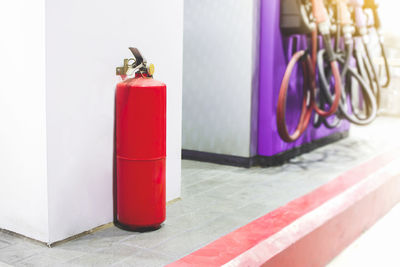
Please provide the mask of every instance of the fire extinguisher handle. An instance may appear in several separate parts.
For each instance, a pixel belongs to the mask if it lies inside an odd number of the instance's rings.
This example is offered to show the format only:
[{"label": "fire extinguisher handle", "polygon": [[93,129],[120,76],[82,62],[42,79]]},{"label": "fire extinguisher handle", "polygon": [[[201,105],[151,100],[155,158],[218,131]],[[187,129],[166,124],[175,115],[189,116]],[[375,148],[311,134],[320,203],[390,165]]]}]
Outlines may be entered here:
[{"label": "fire extinguisher handle", "polygon": [[135,65],[138,66],[142,64],[144,60],[142,55],[138,49],[133,47],[129,47],[129,49],[132,53],[134,55],[135,59],[136,60]]}]

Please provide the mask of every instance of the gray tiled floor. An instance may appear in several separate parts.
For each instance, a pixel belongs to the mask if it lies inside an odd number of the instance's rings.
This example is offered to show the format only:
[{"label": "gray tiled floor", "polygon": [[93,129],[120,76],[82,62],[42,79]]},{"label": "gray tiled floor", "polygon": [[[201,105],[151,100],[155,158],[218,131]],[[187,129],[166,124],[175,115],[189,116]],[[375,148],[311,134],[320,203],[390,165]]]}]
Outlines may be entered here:
[{"label": "gray tiled floor", "polygon": [[372,126],[365,129],[354,128],[349,138],[298,157],[280,167],[245,169],[183,160],[183,170],[182,199],[167,206],[167,219],[163,227],[157,231],[143,234],[127,232],[114,227],[95,232],[75,240],[62,244],[51,249],[39,244],[0,231],[0,265],[29,266],[160,266],[173,261],[236,229],[290,201],[311,191],[352,167],[392,147],[390,136],[396,136],[395,126],[400,124],[400,119],[381,118]]}]

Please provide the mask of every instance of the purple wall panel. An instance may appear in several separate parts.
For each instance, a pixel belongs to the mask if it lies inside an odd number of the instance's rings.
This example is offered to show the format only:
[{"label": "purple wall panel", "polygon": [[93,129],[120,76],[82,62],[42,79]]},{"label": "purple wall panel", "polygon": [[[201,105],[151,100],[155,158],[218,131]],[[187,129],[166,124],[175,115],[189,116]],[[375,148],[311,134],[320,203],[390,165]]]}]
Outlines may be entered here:
[{"label": "purple wall panel", "polygon": [[[299,146],[330,135],[337,132],[342,132],[349,129],[349,123],[343,122],[339,128],[332,130],[327,129],[323,126],[317,129],[312,126],[311,121],[309,127],[302,137],[294,143],[289,144],[282,141],[277,131],[276,120],[276,114],[277,102],[281,81],[285,71],[288,60],[292,54],[294,49],[297,50],[307,48],[307,38],[304,36],[296,36],[286,37],[282,36],[279,28],[280,12],[280,0],[261,0],[260,35],[260,59],[259,70],[260,74],[259,89],[258,154],[262,156],[272,156]],[[295,69],[290,83],[290,87],[288,91],[287,114],[287,123],[291,131],[296,125],[301,108],[302,88],[302,74],[300,69]]]}]

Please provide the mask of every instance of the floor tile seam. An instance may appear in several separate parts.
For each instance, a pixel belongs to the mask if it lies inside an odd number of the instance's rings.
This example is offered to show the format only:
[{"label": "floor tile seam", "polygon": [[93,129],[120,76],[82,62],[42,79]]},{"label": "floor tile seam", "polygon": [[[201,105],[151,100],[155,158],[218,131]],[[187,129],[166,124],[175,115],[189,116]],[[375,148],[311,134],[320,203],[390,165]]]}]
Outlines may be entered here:
[{"label": "floor tile seam", "polygon": [[[186,215],[188,213],[185,213],[181,214],[177,216],[173,216],[173,219],[178,219]],[[197,209],[192,209],[191,213],[192,212],[197,212],[204,209],[205,208],[195,208]],[[168,225],[173,226],[170,224],[165,224]],[[168,217],[167,215],[167,219],[168,221]],[[214,204],[213,202],[212,204]]]},{"label": "floor tile seam", "polygon": [[[216,202],[212,204],[215,204],[218,208],[218,206],[220,207],[222,206],[231,204],[233,199],[226,198],[222,197],[224,198],[216,198],[214,201]],[[207,210],[207,208],[203,208],[201,210],[204,211],[202,210]],[[200,209],[198,210],[199,212],[200,210]],[[213,211],[212,208],[211,211]]]},{"label": "floor tile seam", "polygon": [[[93,253],[95,253],[100,250],[101,250],[100,248],[98,249],[96,249],[90,252],[89,251],[85,251],[77,250],[79,251],[74,250],[71,251],[81,253],[83,254],[75,256],[74,256],[67,260],[65,261],[67,262],[75,259],[80,257],[89,255]],[[69,252],[72,250],[65,249],[61,247],[58,247],[58,249],[59,250],[67,251]],[[73,240],[69,241],[72,242],[73,242]],[[54,248],[50,248],[50,249],[54,249]],[[57,248],[56,246],[55,249],[56,248]]]},{"label": "floor tile seam", "polygon": [[[243,201],[242,200],[243,204],[237,206],[236,205],[234,209],[239,209],[243,208],[252,203],[254,203],[254,199],[256,198],[252,198],[250,199],[248,200],[250,201]],[[230,200],[228,199],[227,199],[228,201]]]},{"label": "floor tile seam", "polygon": [[[178,216],[173,216],[174,219],[180,218],[186,215],[184,214],[182,214]],[[166,220],[168,220],[168,215],[167,218]],[[165,225],[169,225],[171,224],[167,224]]]},{"label": "floor tile seam", "polygon": [[249,190],[247,195],[239,195],[247,192],[245,191],[229,196],[230,198],[231,199],[240,200],[243,202],[248,203],[255,202],[253,201],[261,198],[261,196],[266,197],[264,196],[269,196],[273,195],[270,193],[273,192],[277,191],[274,187],[274,191],[268,191],[268,189],[265,189],[265,191],[257,192],[256,192],[253,190]]},{"label": "floor tile seam", "polygon": [[12,266],[7,263],[1,260],[0,259],[0,264],[3,264],[7,266]]},{"label": "floor tile seam", "polygon": [[85,254],[74,257],[72,257],[72,258],[65,261],[63,262],[65,263],[69,263],[79,258],[92,255],[95,254],[97,255],[98,253],[99,252],[105,249],[108,249],[109,247],[105,248],[99,248],[92,250],[94,251],[86,252],[82,252]]},{"label": "floor tile seam", "polygon": [[[195,163],[197,167],[195,168],[200,168],[201,171],[200,171],[195,174],[198,174],[207,173],[211,171],[216,171],[218,172],[227,170],[225,169],[226,165],[222,165],[217,163],[210,163],[209,166],[206,167],[202,166],[204,163],[205,162],[194,160],[193,159],[193,163]],[[220,167],[218,169],[214,168],[216,167]]]},{"label": "floor tile seam", "polygon": [[148,248],[149,249],[153,249],[161,245],[166,243],[171,240],[178,237],[179,235],[183,235],[190,232],[198,230],[205,227],[203,227],[203,226],[219,219],[222,217],[224,217],[224,215],[219,215],[221,216],[217,216],[217,217],[210,220],[201,225],[190,228],[185,231],[182,232],[177,235],[171,237],[155,245]]},{"label": "floor tile seam", "polygon": [[[39,257],[46,253],[45,249],[53,249],[51,248],[44,248],[40,253],[32,255],[28,257],[21,261],[16,262],[13,263],[13,264],[22,262],[23,261],[25,261],[35,257],[39,256]],[[78,258],[82,256],[84,256],[85,255],[80,255],[67,260],[63,260],[58,257],[53,255],[48,255],[56,259],[61,262],[58,263],[61,264],[66,263],[74,259]],[[84,253],[87,254],[89,253]]]},{"label": "floor tile seam", "polygon": [[192,183],[187,184],[183,185],[183,189],[185,187],[189,187],[200,183],[203,182],[211,180],[217,176],[221,174],[216,174],[211,177],[204,179],[203,180]]},{"label": "floor tile seam", "polygon": [[[3,243],[7,245],[5,246],[7,246],[14,245],[9,242],[5,240],[0,238],[0,243]],[[2,249],[1,247],[0,249]]]},{"label": "floor tile seam", "polygon": [[[84,255],[80,255],[71,259],[71,260],[81,257],[89,255],[95,253],[101,252],[101,251],[109,248],[116,244],[118,244],[119,241],[112,241],[110,246],[103,247],[97,248],[95,248],[95,249],[91,251],[84,252],[83,251]],[[70,261],[69,259],[68,261]]]},{"label": "floor tile seam", "polygon": [[0,250],[1,253],[1,250],[5,249],[13,245],[14,244],[11,244],[4,247],[1,247]]},{"label": "floor tile seam", "polygon": [[84,255],[80,255],[75,257],[69,258],[71,259],[65,260],[61,263],[63,264],[66,264],[75,260],[81,257],[87,256],[91,254],[89,253],[85,253]]},{"label": "floor tile seam", "polygon": [[136,234],[132,234],[125,237],[117,241],[116,240],[116,244],[122,243],[123,242],[131,238],[135,238],[133,237],[140,235],[140,233],[134,233]]},{"label": "floor tile seam", "polygon": [[[136,245],[132,245],[129,243],[124,243],[130,239],[132,239],[133,242],[135,238],[135,236],[133,236],[131,237],[120,241],[116,244],[128,245],[127,246],[139,248],[144,249],[146,248],[141,246]],[[166,240],[162,241],[151,247],[150,248],[156,247],[157,246],[165,242],[170,240],[176,236],[170,236],[172,237],[168,237]],[[179,234],[185,233],[188,232],[186,231]]]},{"label": "floor tile seam", "polygon": [[[166,257],[170,257],[172,256],[163,252],[158,251],[151,248],[147,248],[138,246],[137,245],[129,244],[124,244],[130,247],[138,249],[142,251],[145,251],[157,254],[159,254]],[[138,252],[134,254],[130,256],[128,257],[130,257],[134,256],[140,252]]]},{"label": "floor tile seam", "polygon": [[205,193],[209,192],[213,190],[221,187],[225,185],[224,183],[223,185],[221,185],[217,186],[205,191],[200,192],[195,194],[191,194],[190,197],[193,197],[198,196]]},{"label": "floor tile seam", "polygon": [[[171,258],[172,261],[175,257],[176,256],[172,255],[157,251],[150,248],[146,248],[138,246],[137,246],[130,244],[126,244],[127,246],[138,249],[145,251],[154,253],[159,254],[165,257],[170,258]],[[134,254],[126,258],[121,260],[120,262],[127,260],[127,258],[133,257],[136,255]]]},{"label": "floor tile seam", "polygon": [[251,195],[249,199],[247,199],[251,202],[254,202],[252,201],[262,199],[264,198],[260,196],[263,195],[261,196],[269,195],[270,197],[271,193],[272,192],[282,191],[278,189],[282,189],[281,187],[271,186],[269,189],[274,191],[268,191],[267,188],[264,193],[264,191],[260,192],[258,192],[255,194]]},{"label": "floor tile seam", "polygon": [[[228,205],[235,201],[236,201],[236,199],[232,197],[224,196],[223,196],[219,198],[216,197],[215,201],[216,202],[212,204],[219,205],[223,205],[228,204]],[[233,204],[235,204],[234,202]]]},{"label": "floor tile seam", "polygon": [[[199,194],[195,195],[192,195],[184,197],[183,197],[181,201],[182,201],[181,203],[187,204],[189,202],[195,200],[193,199],[199,195]],[[199,193],[201,194],[204,192]],[[210,201],[215,201],[213,200],[212,200]],[[206,197],[208,198],[207,195]]]},{"label": "floor tile seam", "polygon": [[235,209],[240,209],[244,208],[253,202],[249,202],[242,205],[243,206],[239,206]]},{"label": "floor tile seam", "polygon": [[[193,227],[186,230],[182,232],[178,232],[178,233],[152,246],[147,248],[136,245],[132,245],[128,243],[123,243],[130,239],[125,239],[123,242],[122,240],[118,243],[122,243],[125,245],[133,246],[138,248],[147,249],[152,249],[169,241],[177,237],[177,236],[185,234],[189,232],[194,231],[201,228],[205,225],[213,221],[214,221],[223,216],[224,215],[222,215],[205,222],[205,223],[198,226]],[[130,238],[134,239],[135,237],[133,236]]]},{"label": "floor tile seam", "polygon": [[21,259],[19,259],[15,261],[10,262],[10,264],[15,265],[13,264],[19,263],[28,259],[29,260],[30,258],[34,258],[33,257],[42,255],[44,252],[45,251],[41,251],[38,253],[34,254],[24,257]]},{"label": "floor tile seam", "polygon": [[[214,220],[215,219],[212,219],[208,220],[203,223],[202,224],[202,225],[209,222]],[[174,219],[179,219],[181,217],[186,216],[184,215],[181,216]],[[172,224],[165,224],[171,226],[172,228],[173,224]],[[216,217],[222,216],[224,215],[220,215]],[[204,210],[206,210],[205,208]]]},{"label": "floor tile seam", "polygon": [[[186,185],[181,188],[186,189],[189,187],[194,186],[203,182],[211,181],[212,179],[218,176],[219,175],[216,175],[210,178],[205,179],[199,182],[193,183],[195,184]],[[230,181],[226,181],[222,182],[222,184],[225,184],[229,182]]]},{"label": "floor tile seam", "polygon": [[[10,238],[12,238],[14,242],[10,243],[10,242],[4,239],[1,239],[1,237],[0,237],[0,241],[9,245],[5,247],[21,244],[21,241],[25,242],[29,242],[31,244],[39,244],[36,242],[34,242],[25,237],[17,235],[12,235],[5,232],[2,233],[6,234]],[[0,248],[0,249],[4,249],[2,248]],[[1,229],[0,232],[1,234]]]},{"label": "floor tile seam", "polygon": [[245,187],[240,190],[236,192],[232,193],[226,196],[229,198],[235,197],[235,195],[245,192],[250,190],[250,191],[253,189]]},{"label": "floor tile seam", "polygon": [[[123,263],[128,260],[128,259],[133,258],[137,255],[136,254],[132,254],[134,255],[126,256],[126,257],[119,260],[111,264],[111,266],[115,266],[119,264]],[[151,251],[151,252],[159,254],[166,257],[171,258],[172,262],[174,261],[174,258],[169,255],[166,254],[153,251]],[[145,250],[142,248],[137,247],[133,246],[131,246],[131,247],[144,250],[145,251],[149,251],[150,253],[150,250]]]},{"label": "floor tile seam", "polygon": [[[233,193],[228,194],[227,196],[230,196],[239,192],[241,192],[247,189],[245,188],[248,186],[242,186],[234,184],[235,183],[231,181],[227,181],[228,184],[236,187],[243,187],[240,190]],[[203,193],[207,193],[206,192],[208,193],[213,190],[221,188],[221,187],[226,185],[227,184],[223,184],[223,185],[216,187],[211,190],[207,190],[207,191]]]},{"label": "floor tile seam", "polygon": [[[186,197],[183,199],[182,200],[183,205],[185,205],[191,201],[192,201],[191,197],[189,196],[190,197]],[[204,208],[202,207],[198,206],[196,207],[192,207],[190,211],[191,212],[195,212],[200,210]],[[172,217],[177,218],[178,218],[183,216],[187,214],[188,213],[182,213],[184,214],[180,214]],[[210,199],[209,202],[210,204],[214,204],[215,200]],[[185,202],[184,199],[189,199],[185,201],[187,202]],[[168,215],[168,210],[167,212],[167,217]],[[190,207],[185,207],[188,208]]]},{"label": "floor tile seam", "polygon": [[127,260],[127,259],[131,257],[132,256],[128,256],[128,257],[121,259],[111,264],[110,266],[115,266],[122,263]]}]

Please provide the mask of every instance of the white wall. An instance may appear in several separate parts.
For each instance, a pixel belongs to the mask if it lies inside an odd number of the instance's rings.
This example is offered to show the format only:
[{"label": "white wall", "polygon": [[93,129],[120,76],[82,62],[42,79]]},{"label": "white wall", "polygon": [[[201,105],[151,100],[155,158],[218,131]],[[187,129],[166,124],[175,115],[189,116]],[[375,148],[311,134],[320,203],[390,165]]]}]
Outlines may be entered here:
[{"label": "white wall", "polygon": [[112,174],[114,96],[116,83],[115,68],[122,64],[123,58],[132,57],[127,47],[136,46],[156,67],[155,78],[167,84],[167,201],[180,196],[181,107],[183,26],[183,0],[155,0],[151,1],[129,0],[96,0],[91,1],[71,0],[12,0],[0,2],[0,120],[1,124],[0,131],[0,227],[49,243],[63,239],[109,222],[113,221]]},{"label": "white wall", "polygon": [[46,127],[45,104],[45,54],[44,45],[45,41],[44,22],[44,0],[13,0],[11,1],[0,1],[0,141],[0,227],[37,239],[44,241],[48,240],[48,218],[47,195],[46,162]]},{"label": "white wall", "polygon": [[167,130],[167,200],[179,197],[180,191],[180,175],[182,60],[183,0],[158,0],[154,1],[126,0],[111,1],[107,0],[88,1],[76,0],[52,0],[46,2],[46,57],[47,109],[49,212],[50,243],[112,221],[112,158],[114,90],[116,84],[115,67],[121,65],[123,58],[131,57],[128,46],[137,46],[146,58],[156,66],[155,78],[166,83],[168,87]]}]

